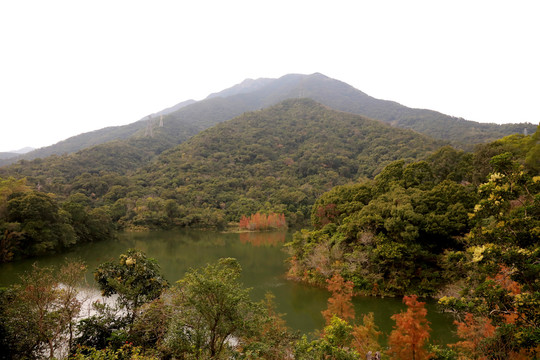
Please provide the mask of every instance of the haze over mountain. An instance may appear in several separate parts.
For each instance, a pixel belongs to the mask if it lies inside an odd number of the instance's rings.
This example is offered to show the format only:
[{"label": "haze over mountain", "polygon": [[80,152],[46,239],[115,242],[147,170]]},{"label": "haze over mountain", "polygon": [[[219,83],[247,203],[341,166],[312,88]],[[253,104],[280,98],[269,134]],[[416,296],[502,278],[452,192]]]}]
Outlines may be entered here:
[{"label": "haze over mountain", "polygon": [[17,150],[13,150],[6,152],[0,152],[0,159],[7,159],[15,157],[19,155],[27,153],[36,149],[29,147],[25,147]]},{"label": "haze over mountain", "polygon": [[[13,162],[19,159],[30,159],[52,155],[74,152],[84,148],[114,140],[126,139],[147,134],[153,135],[157,141],[163,141],[174,145],[199,132],[218,123],[238,116],[245,112],[267,107],[289,98],[310,98],[334,109],[362,115],[385,122],[397,127],[411,129],[451,143],[456,146],[468,149],[474,144],[486,142],[514,133],[522,133],[526,128],[529,133],[534,133],[536,125],[530,124],[507,124],[503,125],[479,123],[449,116],[432,110],[412,109],[391,101],[376,99],[343,82],[316,73],[311,75],[289,74],[277,79],[264,78],[255,80],[248,79],[232,87],[210,95],[202,101],[189,100],[155,113],[151,119],[147,117],[129,125],[106,128],[78,135],[58,143],[0,163],[4,164]],[[163,115],[163,131],[159,134],[154,133],[158,120]]]}]

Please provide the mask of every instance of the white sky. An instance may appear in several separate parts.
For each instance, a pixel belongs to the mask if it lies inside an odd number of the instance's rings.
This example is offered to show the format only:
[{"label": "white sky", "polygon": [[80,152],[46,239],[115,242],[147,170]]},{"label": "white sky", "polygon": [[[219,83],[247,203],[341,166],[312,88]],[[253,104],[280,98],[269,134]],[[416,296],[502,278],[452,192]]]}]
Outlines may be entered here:
[{"label": "white sky", "polygon": [[407,106],[432,109],[451,115],[482,122],[539,122],[540,89],[540,1],[429,0],[317,1],[286,0],[217,1],[51,0],[6,0],[0,3],[0,151],[16,150],[25,146],[39,147],[49,145],[74,135],[108,126],[131,123],[149,114],[191,98],[198,100],[249,78],[278,77],[290,73],[308,74],[318,72],[347,83],[374,97],[396,101]]}]

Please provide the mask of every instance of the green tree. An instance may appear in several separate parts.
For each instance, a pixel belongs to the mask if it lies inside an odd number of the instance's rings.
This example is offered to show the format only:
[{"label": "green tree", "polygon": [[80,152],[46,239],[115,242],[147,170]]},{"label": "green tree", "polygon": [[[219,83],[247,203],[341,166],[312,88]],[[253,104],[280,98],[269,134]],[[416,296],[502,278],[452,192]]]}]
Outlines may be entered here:
[{"label": "green tree", "polygon": [[131,337],[136,344],[152,352],[162,352],[167,353],[164,343],[170,321],[173,314],[173,307],[168,300],[171,293],[164,291],[161,297],[154,300],[141,306],[138,311],[138,315],[133,325]]},{"label": "green tree", "polygon": [[99,265],[94,273],[94,277],[100,288],[104,296],[118,295],[117,303],[127,312],[127,316],[129,323],[133,323],[135,319],[138,307],[159,297],[163,289],[167,288],[168,284],[161,274],[159,266],[155,260],[147,257],[142,251],[131,249],[125,254],[121,254],[117,262],[107,262]]},{"label": "green tree", "polygon": [[279,360],[289,358],[293,350],[297,336],[291,333],[291,331],[287,326],[282,314],[278,314],[275,309],[274,294],[267,293],[263,304],[265,311],[262,317],[255,333],[241,339],[241,347],[237,347],[234,355],[239,359],[254,360],[254,359]]},{"label": "green tree", "polygon": [[75,339],[75,345],[80,346],[99,349],[110,348],[114,350],[120,348],[129,338],[128,330],[130,325],[128,320],[122,312],[122,309],[95,301],[92,305],[93,309],[93,314],[89,317],[81,319],[77,325],[77,332],[78,336]]},{"label": "green tree", "polygon": [[359,360],[363,357],[351,346],[353,339],[353,327],[347,321],[343,320],[336,316],[333,316],[329,324],[323,329],[323,338],[309,342],[305,336],[298,342],[295,351],[295,359],[300,360],[324,360],[328,359],[337,360]]},{"label": "green tree", "polygon": [[30,191],[30,188],[26,184],[26,178],[21,179],[17,180],[15,178],[11,177],[4,179],[0,177],[0,221],[5,221],[7,216],[7,202],[11,195],[15,193],[24,193]]},{"label": "green tree", "polygon": [[232,338],[241,339],[255,333],[262,314],[262,307],[251,300],[249,296],[250,289],[244,288],[238,280],[242,268],[234,258],[219,259],[218,264],[211,264],[199,270],[191,270],[178,282],[174,292],[173,303],[175,308],[166,338],[166,346],[173,355],[180,358],[210,358],[215,359],[223,357],[232,350]]},{"label": "green tree", "polygon": [[[466,237],[466,250],[460,253],[460,266],[467,274],[459,297],[451,296],[442,297],[439,301],[446,309],[454,312],[461,330],[463,340],[457,346],[476,354],[489,352],[492,356],[500,358],[534,358],[539,355],[540,343],[540,287],[538,281],[540,270],[538,263],[540,248],[538,241],[540,234],[540,178],[534,170],[528,169],[514,159],[509,151],[492,157],[490,163],[495,171],[488,175],[487,181],[479,186],[480,199],[470,216],[475,225]],[[491,331],[485,332],[488,323]]]},{"label": "green tree", "polygon": [[158,357],[151,355],[144,354],[142,349],[129,343],[127,343],[116,349],[108,347],[106,348],[97,348],[85,346],[78,347],[75,352],[70,358],[74,360],[119,360],[117,359],[126,360],[155,360],[159,359]]},{"label": "green tree", "polygon": [[73,229],[69,222],[67,213],[59,208],[57,203],[52,197],[42,193],[31,191],[29,192],[12,194],[7,204],[7,209],[8,213],[7,220],[8,222],[20,224],[18,231],[23,233],[20,241],[17,247],[20,256],[27,256],[42,255],[48,252],[67,248],[76,242],[75,234]]}]

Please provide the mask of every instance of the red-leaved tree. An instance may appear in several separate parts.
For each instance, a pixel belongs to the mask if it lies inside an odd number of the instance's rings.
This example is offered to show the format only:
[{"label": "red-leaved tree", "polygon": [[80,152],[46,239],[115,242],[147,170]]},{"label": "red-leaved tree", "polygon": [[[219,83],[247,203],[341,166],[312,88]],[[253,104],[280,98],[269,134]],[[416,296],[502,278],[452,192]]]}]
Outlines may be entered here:
[{"label": "red-leaved tree", "polygon": [[388,342],[390,347],[387,353],[391,359],[397,359],[401,360],[405,359],[416,360],[430,359],[431,355],[425,348],[426,343],[429,338],[430,328],[429,323],[426,318],[427,312],[424,306],[426,303],[417,301],[417,295],[404,296],[403,301],[407,307],[407,311],[392,316],[392,319],[396,321],[394,328],[389,337]]},{"label": "red-leaved tree", "polygon": [[354,285],[352,281],[345,281],[340,274],[334,274],[332,278],[326,280],[328,285],[327,288],[333,295],[328,299],[328,306],[327,310],[321,311],[324,317],[327,325],[330,325],[331,320],[334,315],[345,321],[355,318],[355,311],[352,303],[353,289]]},{"label": "red-leaved tree", "polygon": [[483,360],[488,359],[488,353],[485,341],[495,334],[495,328],[492,324],[490,319],[485,317],[476,317],[468,312],[462,322],[455,321],[457,328],[457,334],[462,340],[453,345],[458,351],[460,355],[460,359],[466,359]]},{"label": "red-leaved tree", "polygon": [[239,229],[256,230],[260,230],[277,229],[286,228],[287,226],[284,214],[268,213],[270,214],[263,214],[256,212],[258,213],[253,214],[248,217],[244,215],[241,218],[239,222]]}]

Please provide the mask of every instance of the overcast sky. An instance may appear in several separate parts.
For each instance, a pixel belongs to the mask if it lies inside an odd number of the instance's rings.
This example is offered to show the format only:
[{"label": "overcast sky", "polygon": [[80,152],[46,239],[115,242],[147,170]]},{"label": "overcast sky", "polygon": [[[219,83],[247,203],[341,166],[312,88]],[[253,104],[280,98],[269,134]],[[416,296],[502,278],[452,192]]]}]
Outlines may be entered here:
[{"label": "overcast sky", "polygon": [[540,122],[540,1],[425,0],[319,1],[280,0],[220,1],[138,1],[16,0],[0,2],[0,151],[15,150],[26,146],[43,147],[80,133],[114,125],[131,123],[149,114],[191,98],[198,100],[249,78],[269,77],[276,78],[289,73],[308,74],[318,72],[345,82],[374,97],[396,101],[409,107],[426,108],[480,122]]}]

